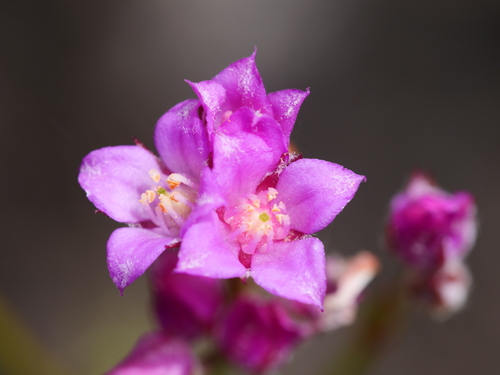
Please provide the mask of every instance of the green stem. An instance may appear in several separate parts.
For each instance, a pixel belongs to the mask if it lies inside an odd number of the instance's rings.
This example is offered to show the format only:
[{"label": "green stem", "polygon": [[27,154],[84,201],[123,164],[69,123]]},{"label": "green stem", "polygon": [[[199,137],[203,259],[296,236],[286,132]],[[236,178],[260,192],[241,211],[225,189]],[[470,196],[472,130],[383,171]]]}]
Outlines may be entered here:
[{"label": "green stem", "polygon": [[24,375],[28,374],[51,375],[68,375],[68,372],[63,369],[51,356],[47,351],[32,335],[10,308],[4,299],[0,295],[0,373],[12,375]]},{"label": "green stem", "polygon": [[358,375],[365,374],[371,367],[382,350],[388,343],[402,328],[404,319],[408,312],[406,294],[400,277],[396,277],[392,281],[369,299],[363,303],[363,307],[360,311],[355,328],[356,329],[354,338],[345,346],[339,357],[332,367],[324,374],[333,375]]}]

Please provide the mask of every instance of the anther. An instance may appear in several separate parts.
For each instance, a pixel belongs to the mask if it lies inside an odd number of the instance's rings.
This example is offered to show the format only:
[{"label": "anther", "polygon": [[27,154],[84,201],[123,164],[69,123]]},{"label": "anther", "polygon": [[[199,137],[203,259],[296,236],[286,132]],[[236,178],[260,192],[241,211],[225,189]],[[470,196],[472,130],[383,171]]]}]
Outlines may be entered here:
[{"label": "anther", "polygon": [[173,190],[181,184],[181,183],[192,188],[197,190],[198,189],[198,185],[189,179],[180,174],[176,173],[173,173],[169,175],[167,180],[166,181],[169,186]]},{"label": "anther", "polygon": [[141,194],[141,197],[140,202],[145,205],[147,205],[153,202],[156,197],[156,193],[151,190],[147,190],[146,192]]},{"label": "anther", "polygon": [[160,172],[154,169],[151,169],[149,172],[150,177],[157,183],[160,181],[161,177]]},{"label": "anther", "polygon": [[278,193],[278,191],[276,189],[272,188],[268,188],[267,195],[268,202],[269,202],[274,199],[275,199]]}]

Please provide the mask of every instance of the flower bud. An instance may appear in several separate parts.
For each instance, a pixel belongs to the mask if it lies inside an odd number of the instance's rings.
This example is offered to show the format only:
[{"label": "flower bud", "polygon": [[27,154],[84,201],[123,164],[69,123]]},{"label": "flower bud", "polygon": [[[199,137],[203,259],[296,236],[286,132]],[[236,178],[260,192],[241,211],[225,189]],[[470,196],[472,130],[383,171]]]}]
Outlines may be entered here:
[{"label": "flower bud", "polygon": [[221,320],[221,325],[218,332],[217,340],[222,351],[234,363],[252,372],[261,373],[276,368],[286,360],[294,346],[300,341],[300,335],[289,322],[289,318],[286,312],[276,300],[263,300],[247,297],[240,297],[235,302],[225,318]]},{"label": "flower bud", "polygon": [[472,282],[472,278],[466,265],[459,261],[449,261],[443,267],[429,275],[416,274],[413,279],[411,289],[416,299],[430,315],[438,319],[442,319],[446,318],[462,309],[466,303]]},{"label": "flower bud", "polygon": [[141,337],[136,345],[131,352],[123,361],[105,375],[162,375],[166,374],[187,375],[201,375],[201,369],[197,363],[189,348],[183,341],[170,338],[162,333],[150,333]]},{"label": "flower bud", "polygon": [[220,280],[172,272],[177,262],[177,253],[171,250],[167,250],[154,263],[150,274],[154,308],[158,319],[163,331],[170,335],[187,339],[193,339],[211,329],[216,316],[223,303],[223,292]]},{"label": "flower bud", "polygon": [[430,270],[439,268],[450,259],[463,259],[474,244],[477,230],[476,208],[473,196],[467,192],[448,193],[434,184],[430,177],[420,172],[416,172],[411,177],[405,190],[395,196],[391,202],[389,217],[387,225],[386,238],[389,246],[403,261],[412,267],[422,270]]}]

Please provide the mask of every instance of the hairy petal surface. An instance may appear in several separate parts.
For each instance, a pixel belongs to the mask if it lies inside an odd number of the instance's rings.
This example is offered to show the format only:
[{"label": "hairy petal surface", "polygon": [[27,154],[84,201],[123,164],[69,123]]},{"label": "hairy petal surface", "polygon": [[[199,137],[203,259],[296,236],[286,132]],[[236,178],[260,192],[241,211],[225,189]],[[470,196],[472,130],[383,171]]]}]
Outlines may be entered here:
[{"label": "hairy petal surface", "polygon": [[226,97],[226,90],[222,85],[214,81],[204,81],[196,83],[190,81],[186,81],[193,89],[199,98],[203,107],[206,112],[207,129],[210,136],[211,137],[212,132],[217,128],[216,124],[220,123],[220,119],[224,110],[228,109],[228,105],[225,105]]},{"label": "hairy petal surface", "polygon": [[326,289],[325,256],[323,245],[319,239],[311,237],[300,240],[288,242],[280,241],[275,242],[272,250],[264,253],[255,253],[252,258],[251,275],[256,283],[271,293],[282,297],[317,306],[322,309]]},{"label": "hairy petal surface", "polygon": [[160,170],[156,156],[140,146],[116,146],[102,148],[91,152],[83,160],[78,179],[80,184],[87,194],[88,199],[100,210],[118,222],[136,223],[149,219],[142,205],[139,201],[142,193],[146,190],[151,188],[152,182],[148,172],[152,169]]},{"label": "hairy petal surface", "polygon": [[170,338],[159,332],[145,334],[141,337],[132,351],[120,364],[105,375],[163,375],[167,374],[176,375],[194,375],[197,371],[197,363],[187,344],[177,339]]},{"label": "hairy petal surface", "polygon": [[181,249],[179,253],[179,258],[175,272],[186,273],[192,275],[226,279],[227,278],[240,277],[246,272],[246,268],[239,262],[238,257],[239,248],[233,241],[228,241],[229,231],[228,226],[220,221],[216,212],[211,210],[207,215],[198,218],[197,222],[192,224],[186,232],[183,237]]},{"label": "hairy petal surface", "polygon": [[353,197],[357,190],[359,185],[365,178],[337,164],[315,159],[301,159],[288,166],[281,174],[276,188],[280,193],[280,198],[285,204],[287,208],[287,213],[290,217],[291,228],[308,234],[314,233],[326,227]]},{"label": "hairy petal surface", "polygon": [[[260,122],[259,118],[254,117],[254,111],[247,108],[240,108],[220,128],[214,138],[214,172],[222,189],[222,194],[227,197],[229,202],[233,204],[240,198],[246,198],[248,194],[255,192],[257,186],[268,172],[274,170],[279,160],[279,156],[285,148],[284,140],[279,132],[278,124],[267,116]],[[264,128],[268,125],[268,130]],[[258,133],[259,129],[263,132]]]},{"label": "hairy petal surface", "polygon": [[296,89],[288,89],[268,94],[268,99],[272,107],[275,119],[281,124],[283,134],[288,140],[291,133],[301,105],[305,99],[309,94],[309,90],[305,91],[306,92]]},{"label": "hairy petal surface", "polygon": [[165,249],[168,246],[175,243],[177,239],[166,237],[159,234],[151,230],[140,228],[126,228],[117,228],[111,235],[107,244],[107,260],[109,273],[113,281],[122,294],[124,289],[145,272],[148,267],[154,262]]},{"label": "hairy petal surface", "polygon": [[202,104],[197,100],[187,100],[178,104],[171,109],[160,118],[156,126],[154,138],[156,147],[167,168],[172,172],[179,173],[185,175],[194,181],[198,181],[201,170],[206,164],[210,150],[209,149],[207,132],[198,114]]},{"label": "hairy petal surface", "polygon": [[246,106],[255,110],[259,110],[263,113],[272,114],[272,111],[268,102],[265,89],[262,80],[255,63],[255,58],[256,50],[250,57],[244,58],[231,64],[212,79],[216,82],[222,85],[226,90],[226,102],[229,106],[229,109],[234,110],[242,106]]}]

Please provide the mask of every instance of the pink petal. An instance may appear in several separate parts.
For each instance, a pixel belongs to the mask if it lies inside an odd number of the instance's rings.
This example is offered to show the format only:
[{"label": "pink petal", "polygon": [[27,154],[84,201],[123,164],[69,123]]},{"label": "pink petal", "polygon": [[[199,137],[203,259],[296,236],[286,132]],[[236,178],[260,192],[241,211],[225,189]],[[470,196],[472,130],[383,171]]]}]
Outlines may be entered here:
[{"label": "pink petal", "polygon": [[272,250],[265,253],[255,253],[252,258],[251,275],[257,284],[271,293],[282,297],[317,306],[322,309],[326,288],[325,257],[323,245],[319,239],[310,237],[305,239],[290,242],[276,241]]},{"label": "pink petal", "polygon": [[272,106],[274,117],[281,125],[283,134],[287,138],[289,138],[293,128],[299,110],[302,103],[309,94],[309,88],[306,92],[296,89],[288,89],[268,94],[268,99]]},{"label": "pink petal", "polygon": [[229,110],[229,106],[225,104],[226,98],[226,91],[222,85],[214,81],[204,81],[196,83],[186,81],[196,93],[200,100],[206,113],[206,117],[208,133],[211,134],[220,124],[223,111]]},{"label": "pink petal", "polygon": [[234,111],[242,105],[262,112],[260,113],[273,114],[266,96],[266,92],[262,80],[255,63],[256,50],[250,57],[242,59],[231,64],[212,79],[216,82],[222,85],[226,90],[226,100],[230,110]]},{"label": "pink petal", "polygon": [[111,235],[107,244],[107,260],[109,273],[113,281],[122,294],[124,289],[145,272],[150,265],[154,262],[167,246],[176,242],[178,240],[171,238],[162,236],[150,230],[141,228],[117,228]]},{"label": "pink petal", "polygon": [[92,152],[83,159],[78,179],[80,184],[87,194],[88,199],[100,210],[115,220],[120,222],[135,223],[150,219],[139,201],[143,192],[155,185],[149,174],[150,169],[160,169],[155,155],[139,146],[117,146],[99,149]]},{"label": "pink petal", "polygon": [[196,100],[187,100],[176,105],[161,117],[158,121],[155,131],[155,144],[158,151],[167,168],[172,172],[183,174],[195,181],[198,181],[200,171],[206,164],[210,150],[209,149],[207,132],[199,116],[199,112],[201,108],[201,103]]},{"label": "pink petal", "polygon": [[220,221],[216,212],[212,211],[190,226],[183,237],[181,249],[179,253],[179,259],[175,272],[191,274],[192,275],[216,278],[230,278],[243,276],[247,269],[239,262],[238,257],[239,247],[234,243],[228,240],[228,229],[226,225]]},{"label": "pink petal", "polygon": [[284,202],[291,222],[291,228],[309,234],[314,233],[326,227],[353,197],[359,185],[365,178],[339,165],[322,160],[312,159],[301,159],[288,166],[281,174],[276,188],[279,193],[278,198]]},{"label": "pink petal", "polygon": [[268,116],[256,117],[255,112],[248,108],[241,108],[233,114],[229,120],[222,125],[214,137],[214,171],[217,176],[218,181],[223,190],[223,195],[228,197],[231,204],[236,203],[237,199],[247,197],[250,193],[254,193],[257,186],[268,173],[274,170],[279,161],[280,155],[286,151],[285,141],[283,137],[278,123]]}]

